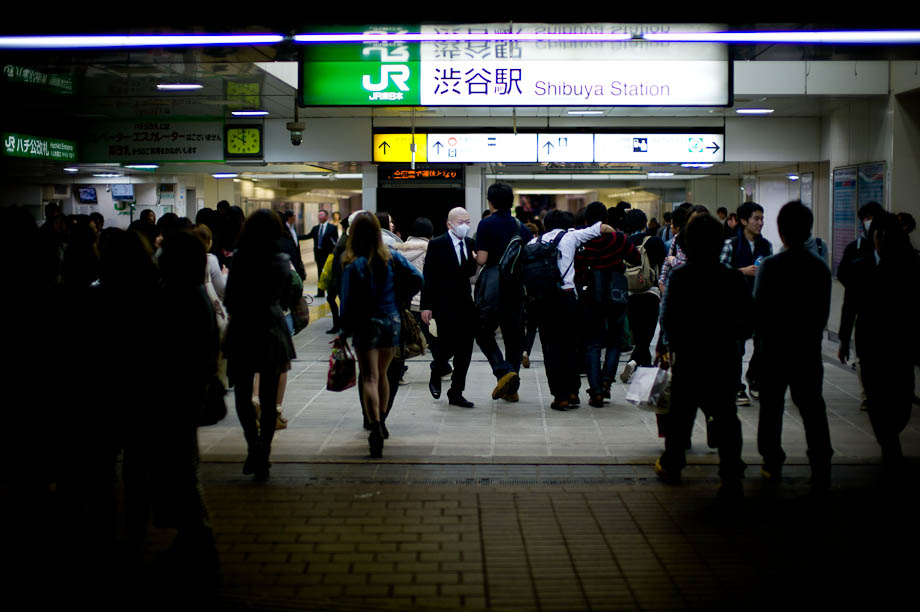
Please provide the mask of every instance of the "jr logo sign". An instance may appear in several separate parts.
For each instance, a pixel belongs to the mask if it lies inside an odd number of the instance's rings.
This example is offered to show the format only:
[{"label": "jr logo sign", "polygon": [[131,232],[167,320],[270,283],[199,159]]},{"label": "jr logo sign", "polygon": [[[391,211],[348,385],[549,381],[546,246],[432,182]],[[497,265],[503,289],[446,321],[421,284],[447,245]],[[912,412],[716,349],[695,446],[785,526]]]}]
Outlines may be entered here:
[{"label": "jr logo sign", "polygon": [[387,89],[391,81],[400,90],[404,92],[410,90],[407,82],[410,76],[410,70],[408,66],[404,65],[395,65],[383,64],[379,66],[379,79],[376,83],[372,81],[373,75],[363,74],[362,85],[366,90],[374,92],[381,92]]}]

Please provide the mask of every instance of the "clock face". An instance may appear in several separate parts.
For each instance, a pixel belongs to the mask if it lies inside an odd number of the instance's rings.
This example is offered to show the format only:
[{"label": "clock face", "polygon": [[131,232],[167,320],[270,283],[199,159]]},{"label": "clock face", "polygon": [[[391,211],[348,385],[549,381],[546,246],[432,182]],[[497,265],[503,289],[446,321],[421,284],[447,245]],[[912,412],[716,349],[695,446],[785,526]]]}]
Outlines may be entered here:
[{"label": "clock face", "polygon": [[245,126],[247,127],[228,127],[226,131],[226,151],[227,155],[240,156],[260,156],[262,152],[261,127]]}]

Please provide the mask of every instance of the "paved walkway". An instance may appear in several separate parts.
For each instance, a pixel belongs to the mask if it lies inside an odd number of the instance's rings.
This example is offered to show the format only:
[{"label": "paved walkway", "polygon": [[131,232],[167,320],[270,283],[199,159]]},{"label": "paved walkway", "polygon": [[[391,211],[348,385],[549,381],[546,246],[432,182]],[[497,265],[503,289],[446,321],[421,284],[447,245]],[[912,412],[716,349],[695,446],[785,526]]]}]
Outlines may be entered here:
[{"label": "paved walkway", "polygon": [[[602,408],[588,407],[584,381],[580,409],[561,413],[550,409],[551,398],[547,385],[538,338],[532,357],[531,369],[521,369],[520,403],[491,400],[495,380],[482,353],[475,348],[465,396],[477,405],[471,410],[448,405],[445,393],[435,402],[427,391],[430,355],[410,360],[405,378],[410,384],[400,387],[388,425],[391,436],[384,449],[384,462],[417,463],[528,463],[650,464],[663,448],[654,414],[639,409],[625,401],[625,386],[618,382],[612,388],[612,400]],[[288,429],[278,432],[273,445],[272,462],[363,461],[368,450],[355,388],[338,394],[324,390],[328,364],[330,318],[317,319],[294,339],[298,357],[290,371],[284,402],[284,414],[289,420]],[[877,462],[880,453],[866,413],[859,410],[860,400],[856,374],[832,358],[837,346],[827,342],[824,385],[835,463]],[[241,461],[245,456],[245,443],[230,399],[230,414],[221,424],[200,430],[199,439],[204,461]],[[782,440],[790,463],[806,464],[804,431],[798,412],[788,399]],[[761,463],[756,449],[757,401],[739,410],[744,438],[744,459],[750,464]],[[711,464],[719,460],[716,452],[706,448],[704,421],[699,414],[694,434],[694,447],[687,459],[690,463]],[[920,412],[901,436],[906,455],[920,456]],[[746,358],[752,353],[749,342]]]}]

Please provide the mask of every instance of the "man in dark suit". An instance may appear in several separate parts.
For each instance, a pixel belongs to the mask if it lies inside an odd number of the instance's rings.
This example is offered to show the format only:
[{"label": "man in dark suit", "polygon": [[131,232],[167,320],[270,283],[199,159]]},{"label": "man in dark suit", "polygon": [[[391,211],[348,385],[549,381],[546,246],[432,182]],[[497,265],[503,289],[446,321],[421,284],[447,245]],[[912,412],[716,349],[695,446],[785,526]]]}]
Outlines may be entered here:
[{"label": "man in dark suit", "polygon": [[423,269],[424,282],[420,302],[422,321],[428,325],[433,317],[437,324],[437,351],[432,362],[429,389],[436,400],[441,396],[441,372],[447,370],[447,361],[453,356],[453,369],[450,388],[447,393],[449,404],[472,409],[474,404],[462,396],[470,363],[477,322],[477,314],[472,297],[470,279],[475,273],[477,267],[473,250],[474,242],[467,236],[470,226],[470,215],[463,207],[451,209],[448,216],[448,232],[430,241]]},{"label": "man in dark suit", "polygon": [[290,256],[291,261],[302,280],[306,279],[302,257],[298,243],[298,235],[296,231],[295,224],[296,219],[293,211],[285,210],[283,213],[283,218],[288,235],[282,238],[282,251]]},{"label": "man in dark suit", "polygon": [[[333,251],[338,240],[338,232],[336,226],[328,222],[328,213],[324,210],[318,211],[318,224],[314,226],[309,233],[298,237],[301,240],[314,239],[314,256],[317,269],[317,281],[321,275],[323,267],[327,258]],[[324,290],[318,290],[316,297],[325,297]]]}]

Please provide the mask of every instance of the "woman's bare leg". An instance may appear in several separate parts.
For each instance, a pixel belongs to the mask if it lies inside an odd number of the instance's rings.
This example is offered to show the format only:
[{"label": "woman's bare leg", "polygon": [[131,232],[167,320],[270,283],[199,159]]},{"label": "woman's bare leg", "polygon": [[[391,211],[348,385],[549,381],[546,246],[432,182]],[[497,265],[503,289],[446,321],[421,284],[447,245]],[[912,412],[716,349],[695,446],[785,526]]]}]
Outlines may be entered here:
[{"label": "woman's bare leg", "polygon": [[[395,355],[395,348],[382,348],[377,350],[378,354],[377,359],[378,359],[377,370],[379,374],[378,379],[378,395],[379,401],[383,404],[380,408],[380,416],[384,418],[388,410],[388,406],[390,390],[388,377],[386,373]],[[377,420],[383,420],[382,418]]]},{"label": "woman's bare leg", "polygon": [[370,422],[375,423],[380,421],[381,414],[380,397],[388,397],[379,395],[380,379],[386,377],[380,375],[379,366],[380,358],[378,349],[369,349],[365,351],[356,349],[356,356],[358,361],[361,390],[363,395],[365,411]]}]

